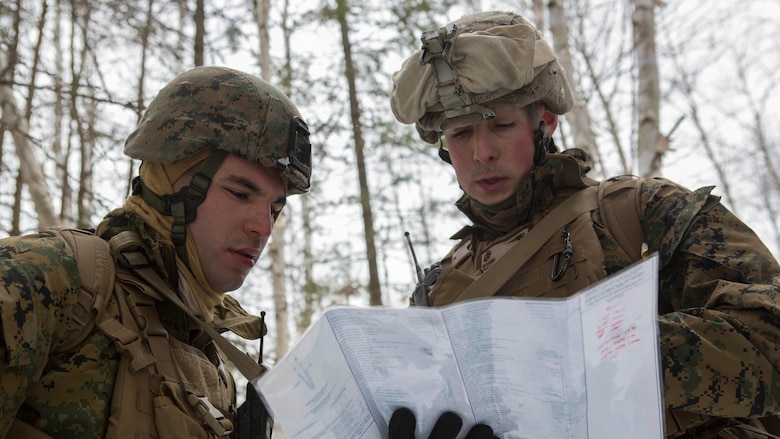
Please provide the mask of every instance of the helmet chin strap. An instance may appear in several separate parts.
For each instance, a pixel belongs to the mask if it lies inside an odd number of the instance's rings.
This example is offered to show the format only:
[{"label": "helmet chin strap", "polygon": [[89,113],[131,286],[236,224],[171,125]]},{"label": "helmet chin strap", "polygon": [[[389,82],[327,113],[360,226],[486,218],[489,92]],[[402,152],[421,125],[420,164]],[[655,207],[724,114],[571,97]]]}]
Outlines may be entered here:
[{"label": "helmet chin strap", "polygon": [[171,240],[180,259],[189,267],[189,262],[186,249],[186,225],[196,220],[198,206],[204,201],[213,177],[216,172],[228,154],[225,150],[214,149],[205,161],[203,166],[192,178],[189,185],[182,187],[178,192],[161,196],[155,193],[146,186],[139,176],[133,179],[133,195],[138,195],[157,211],[164,215],[173,217],[173,221],[171,233]]},{"label": "helmet chin strap", "polygon": [[557,147],[551,137],[545,134],[546,129],[546,125],[544,121],[540,121],[538,130],[535,133],[534,143],[535,147],[534,156],[534,165],[539,166],[547,160],[547,154],[557,152]]},{"label": "helmet chin strap", "polygon": [[452,164],[452,163],[449,152],[444,146],[443,142],[440,137],[439,141],[438,156],[444,161],[450,164]]}]

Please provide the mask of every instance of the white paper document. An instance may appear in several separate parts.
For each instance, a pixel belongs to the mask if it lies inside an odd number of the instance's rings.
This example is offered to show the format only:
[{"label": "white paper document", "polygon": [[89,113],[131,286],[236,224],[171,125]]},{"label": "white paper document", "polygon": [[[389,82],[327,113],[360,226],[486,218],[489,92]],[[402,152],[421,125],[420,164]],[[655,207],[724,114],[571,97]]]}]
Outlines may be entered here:
[{"label": "white paper document", "polygon": [[332,438],[336,439],[387,438],[389,421],[395,409],[406,406],[418,416],[416,437],[426,438],[443,411],[455,412],[465,421],[459,439],[476,423],[489,424],[500,439],[530,438],[651,439],[663,438],[663,413],[657,339],[657,259],[654,255],[566,299],[493,298],[464,302],[440,308],[335,308],[326,312],[279,363],[253,383],[288,439]]}]

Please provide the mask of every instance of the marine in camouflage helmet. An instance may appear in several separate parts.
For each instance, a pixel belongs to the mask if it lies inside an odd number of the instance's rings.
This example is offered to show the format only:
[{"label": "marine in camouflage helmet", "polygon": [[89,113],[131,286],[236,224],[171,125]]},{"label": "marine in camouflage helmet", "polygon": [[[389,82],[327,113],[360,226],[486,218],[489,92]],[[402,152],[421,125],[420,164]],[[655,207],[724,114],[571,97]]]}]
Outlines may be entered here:
[{"label": "marine in camouflage helmet", "polygon": [[470,15],[449,23],[445,27],[422,33],[422,49],[410,56],[393,76],[393,89],[391,97],[391,108],[397,120],[403,123],[415,123],[420,138],[429,143],[437,143],[444,129],[468,125],[481,120],[490,119],[503,112],[524,107],[535,102],[542,102],[555,114],[564,114],[574,106],[574,97],[564,71],[552,49],[532,24],[522,16],[509,12],[485,12]]},{"label": "marine in camouflage helmet", "polygon": [[[235,385],[211,339],[195,329],[197,322],[250,339],[259,337],[266,331],[259,317],[250,315],[226,292],[239,287],[263,250],[288,194],[305,192],[309,188],[311,159],[308,128],[285,94],[256,77],[223,67],[199,67],[181,74],[162,89],[149,106],[126,145],[127,155],[143,160],[131,195],[96,226],[95,234],[78,232],[82,239],[66,240],[64,231],[49,230],[33,235],[0,239],[0,437],[113,438],[136,437],[226,437],[237,424]],[[215,273],[233,270],[222,278]]]},{"label": "marine in camouflage helmet", "polygon": [[162,214],[173,217],[171,237],[180,258],[189,265],[189,258],[186,247],[186,225],[194,221],[198,205],[204,201],[212,177],[228,153],[280,172],[288,194],[306,193],[310,187],[311,163],[311,149],[308,126],[301,117],[298,110],[285,94],[261,78],[225,67],[208,66],[193,68],[170,81],[149,104],[137,127],[130,135],[125,144],[125,154],[145,162],[168,164],[186,162],[187,167],[195,160],[201,167],[188,186],[174,194],[154,190],[143,171],[133,182],[133,192]]}]

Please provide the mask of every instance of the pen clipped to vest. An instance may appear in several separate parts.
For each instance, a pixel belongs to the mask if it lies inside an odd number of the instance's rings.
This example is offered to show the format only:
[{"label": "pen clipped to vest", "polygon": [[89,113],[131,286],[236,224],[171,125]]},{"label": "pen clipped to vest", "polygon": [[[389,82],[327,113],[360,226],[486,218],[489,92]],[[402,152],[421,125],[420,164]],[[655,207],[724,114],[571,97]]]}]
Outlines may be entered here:
[{"label": "pen clipped to vest", "polygon": [[[233,439],[269,439],[272,437],[273,423],[271,416],[251,382],[248,382],[246,389],[246,400],[239,407],[237,411],[235,430],[233,434]],[[263,347],[264,335],[260,337],[260,347],[258,359],[258,364],[262,364],[263,356]],[[265,328],[265,311],[261,311],[261,327]]]}]

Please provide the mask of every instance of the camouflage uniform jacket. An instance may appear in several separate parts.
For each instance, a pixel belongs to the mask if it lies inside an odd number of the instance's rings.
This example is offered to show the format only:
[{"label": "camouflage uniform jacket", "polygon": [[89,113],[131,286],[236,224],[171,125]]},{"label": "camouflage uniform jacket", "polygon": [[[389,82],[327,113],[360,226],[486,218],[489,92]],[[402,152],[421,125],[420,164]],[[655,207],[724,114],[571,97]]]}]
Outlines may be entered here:
[{"label": "camouflage uniform jacket", "polygon": [[[66,244],[59,237],[38,234],[0,239],[0,315],[2,335],[0,339],[0,437],[5,437],[12,421],[16,417],[56,438],[101,438],[105,436],[120,355],[111,339],[96,329],[72,352],[57,352],[55,348],[64,335],[70,317],[78,299],[81,284],[77,264]],[[156,254],[156,261],[175,261],[174,250],[157,243],[144,233],[145,227],[139,218],[129,211],[117,210],[103,222],[101,237],[107,240],[124,229],[138,232]],[[169,302],[161,302],[158,306],[162,323],[172,337],[187,344],[195,344],[190,335],[186,316]],[[112,294],[106,312],[118,319],[119,309]],[[171,273],[160,264],[158,272]],[[235,396],[232,389],[224,392]]]},{"label": "camouflage uniform jacket", "polygon": [[[767,437],[758,433],[735,436],[723,424],[753,423],[745,418],[757,418],[780,412],[780,268],[776,260],[755,234],[711,194],[711,187],[692,192],[664,179],[645,179],[640,186],[638,200],[640,222],[648,252],[659,252],[659,327],[665,403],[668,409],[712,416],[706,423],[684,436],[700,438]],[[567,154],[555,154],[521,180],[513,205],[492,213],[478,208],[465,195],[457,205],[474,223],[452,237],[461,241],[441,262],[441,272],[429,295],[429,303],[435,307],[453,302],[458,294],[507,250],[510,245],[564,199],[581,188],[598,183],[583,176],[587,169],[584,163]],[[559,281],[551,281],[553,255],[563,250],[564,242],[557,234],[495,294],[510,296],[565,296],[633,263],[607,229],[601,225],[598,210],[582,216],[568,226],[574,251],[571,265]]]}]

